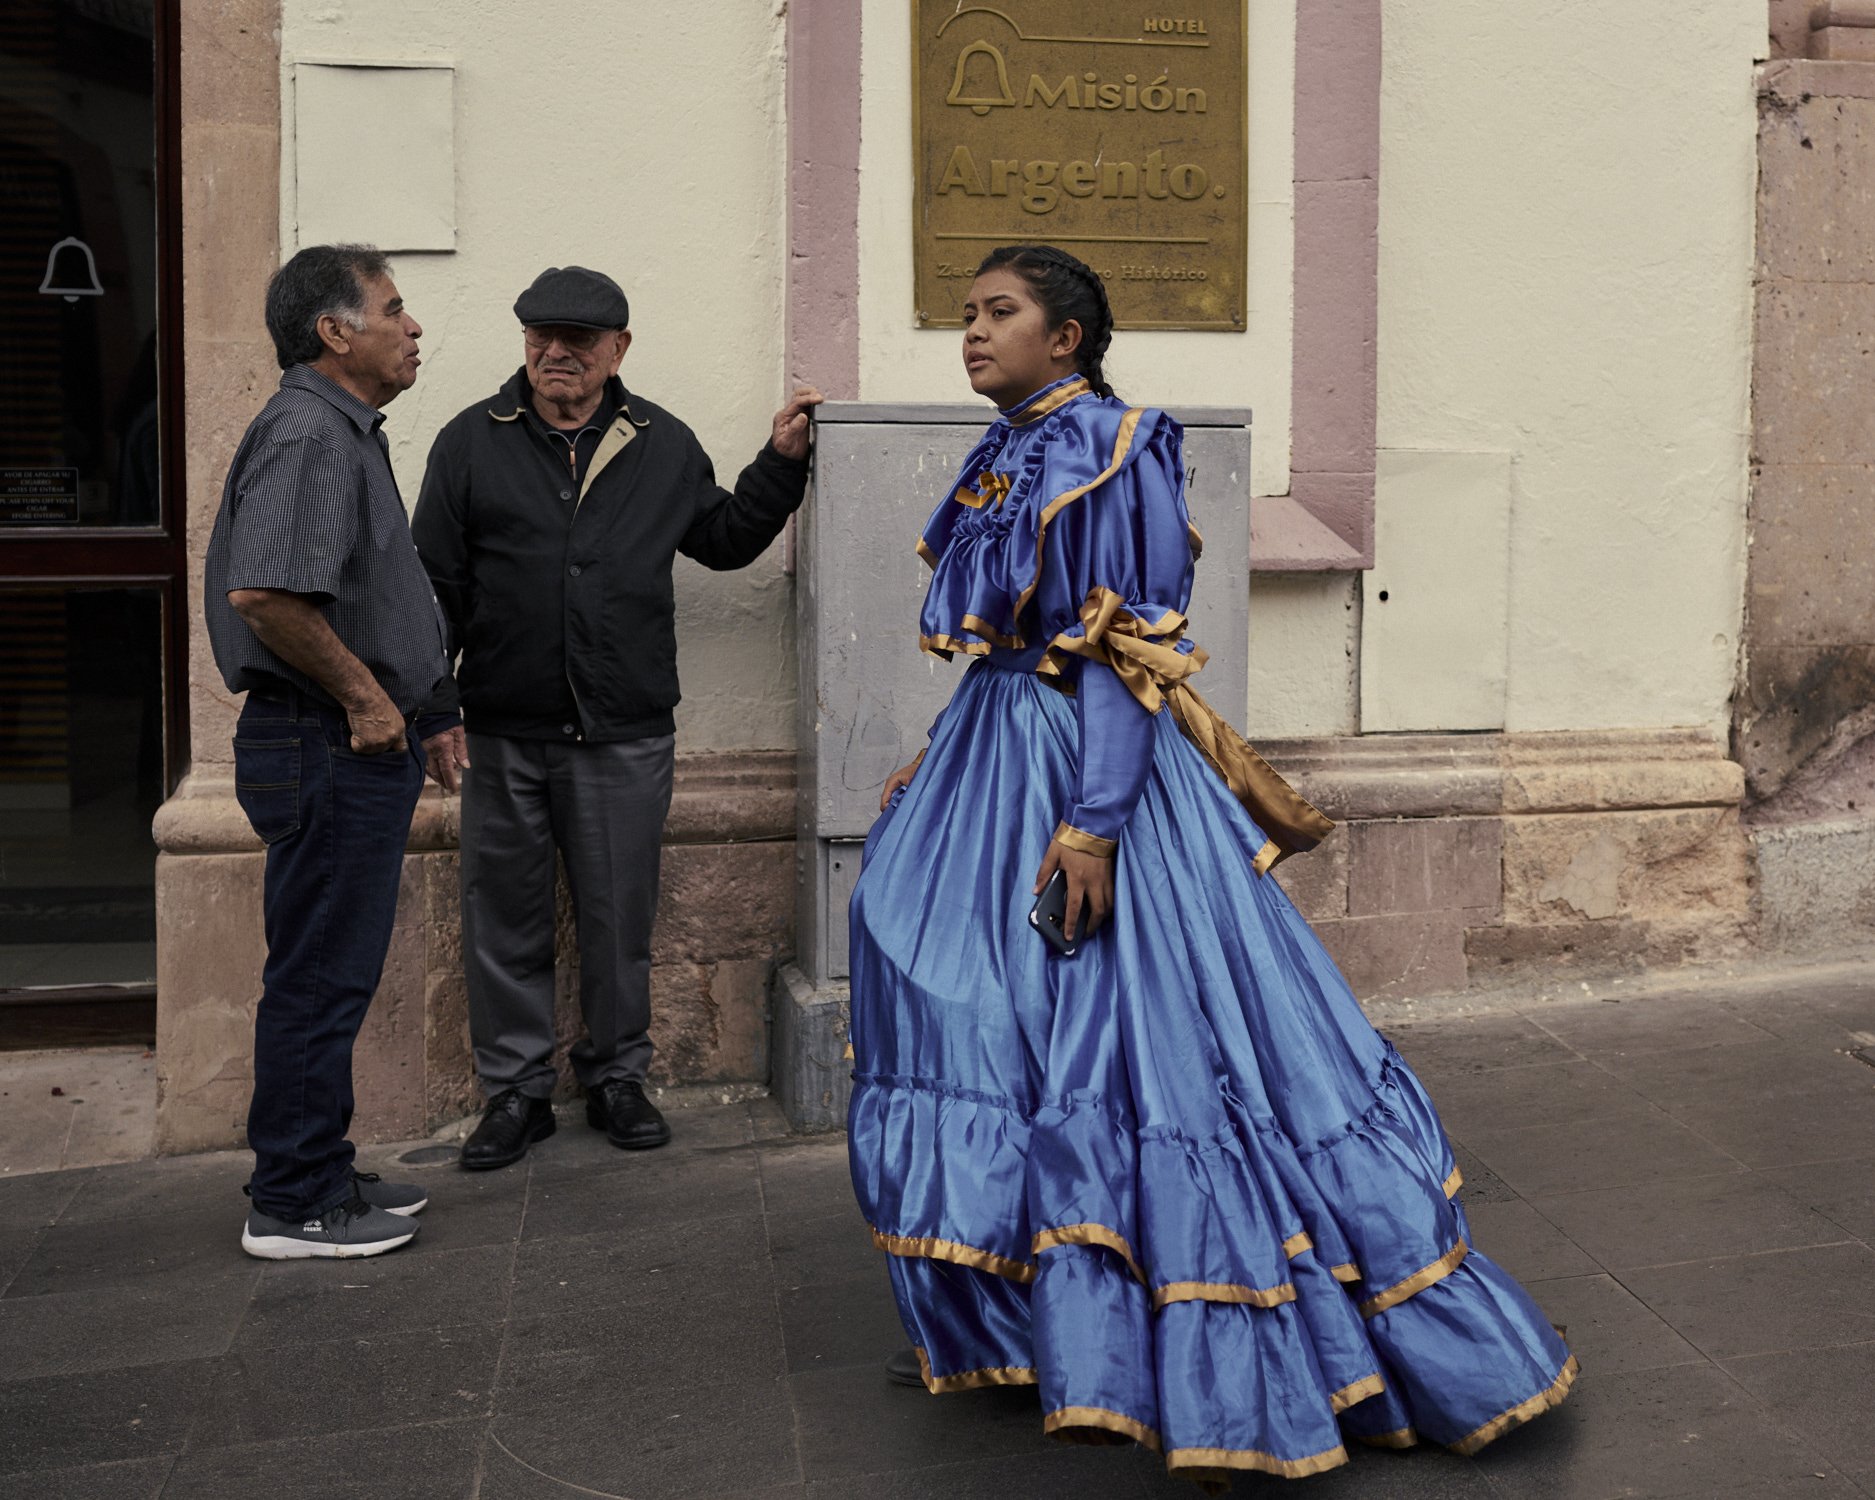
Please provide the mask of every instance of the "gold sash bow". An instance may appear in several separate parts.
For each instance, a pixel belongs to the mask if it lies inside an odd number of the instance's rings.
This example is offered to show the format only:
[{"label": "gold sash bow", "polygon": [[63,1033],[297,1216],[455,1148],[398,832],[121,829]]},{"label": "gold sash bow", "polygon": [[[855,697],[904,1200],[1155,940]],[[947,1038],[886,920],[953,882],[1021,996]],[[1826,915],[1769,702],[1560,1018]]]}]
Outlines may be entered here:
[{"label": "gold sash bow", "polygon": [[1132,613],[1119,595],[1106,588],[1095,588],[1080,607],[1083,635],[1058,634],[1036,671],[1058,679],[1064,667],[1059,652],[1106,664],[1149,712],[1156,714],[1169,705],[1180,730],[1198,749],[1269,838],[1254,860],[1259,875],[1287,856],[1313,848],[1334,829],[1333,822],[1298,794],[1188,683],[1208,658],[1201,647],[1186,655],[1175,650],[1189,623],[1179,612],[1169,610],[1157,621],[1147,622]]},{"label": "gold sash bow", "polygon": [[1006,498],[1012,487],[1013,480],[1011,475],[994,473],[986,469],[979,477],[977,487],[971,490],[960,486],[956,492],[956,497],[959,502],[972,509],[979,509],[989,503],[994,509]]}]

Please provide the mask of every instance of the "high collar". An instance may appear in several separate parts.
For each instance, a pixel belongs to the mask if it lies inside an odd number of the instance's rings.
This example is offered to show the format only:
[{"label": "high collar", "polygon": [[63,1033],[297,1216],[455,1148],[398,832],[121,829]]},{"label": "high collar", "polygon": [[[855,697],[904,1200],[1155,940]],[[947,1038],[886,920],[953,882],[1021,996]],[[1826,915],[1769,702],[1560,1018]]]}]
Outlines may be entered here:
[{"label": "high collar", "polygon": [[301,363],[292,366],[282,373],[281,389],[296,389],[316,395],[325,400],[353,423],[362,434],[370,434],[385,420],[382,411],[365,402],[311,366]]},{"label": "high collar", "polygon": [[1084,377],[1077,374],[1051,383],[1013,407],[999,411],[1001,418],[1012,426],[1023,426],[1042,419],[1074,399],[1090,391],[1091,387]]}]

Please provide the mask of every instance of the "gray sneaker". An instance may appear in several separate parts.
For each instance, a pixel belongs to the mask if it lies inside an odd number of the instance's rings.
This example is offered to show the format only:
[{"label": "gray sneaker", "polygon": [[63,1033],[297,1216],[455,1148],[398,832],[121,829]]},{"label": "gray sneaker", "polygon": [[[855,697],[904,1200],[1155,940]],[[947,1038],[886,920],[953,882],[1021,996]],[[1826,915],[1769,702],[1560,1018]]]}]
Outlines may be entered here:
[{"label": "gray sneaker", "polygon": [[370,1206],[398,1216],[414,1216],[425,1208],[428,1202],[427,1190],[415,1185],[385,1182],[377,1173],[354,1172],[354,1183],[357,1196]]},{"label": "gray sneaker", "polygon": [[242,1248],[253,1257],[277,1260],[309,1258],[354,1258],[381,1254],[406,1244],[415,1237],[419,1226],[410,1219],[370,1205],[355,1193],[349,1200],[305,1221],[281,1221],[251,1208],[242,1237]]}]

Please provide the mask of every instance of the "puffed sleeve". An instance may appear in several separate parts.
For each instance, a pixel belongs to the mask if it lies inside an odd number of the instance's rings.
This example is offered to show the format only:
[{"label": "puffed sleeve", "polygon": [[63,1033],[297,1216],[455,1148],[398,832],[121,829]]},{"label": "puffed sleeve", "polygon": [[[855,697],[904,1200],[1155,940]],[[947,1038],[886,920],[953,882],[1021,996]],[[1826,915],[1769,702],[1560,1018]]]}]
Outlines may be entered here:
[{"label": "puffed sleeve", "polygon": [[1050,642],[1040,671],[1073,682],[1079,727],[1080,758],[1075,799],[1062,815],[1061,842],[1096,854],[1111,854],[1144,789],[1152,761],[1153,716],[1164,708],[1163,687],[1190,674],[1202,660],[1182,638],[1192,579],[1192,538],[1183,497],[1182,433],[1164,413],[1144,411],[1128,434],[1124,421],[1115,443],[1126,447],[1113,474],[1056,512],[1042,538],[1041,568],[1035,596],[1040,639]]}]

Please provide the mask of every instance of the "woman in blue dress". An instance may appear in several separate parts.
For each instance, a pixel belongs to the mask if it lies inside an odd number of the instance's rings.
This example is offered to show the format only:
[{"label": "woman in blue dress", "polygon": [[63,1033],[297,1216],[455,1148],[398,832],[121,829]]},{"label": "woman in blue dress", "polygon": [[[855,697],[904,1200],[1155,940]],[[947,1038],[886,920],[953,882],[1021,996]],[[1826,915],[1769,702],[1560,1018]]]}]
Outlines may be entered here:
[{"label": "woman in blue dress", "polygon": [[[917,544],[933,571],[919,626],[925,651],[975,658],[917,760],[891,777],[850,911],[854,1089],[849,1142],[856,1197],[887,1260],[916,1378],[934,1393],[1014,1383],[1038,1385],[1045,1429],[1068,1439],[1146,1443],[1176,1472],[1213,1486],[1245,1468],[1299,1478],[1345,1462],[1344,1437],[1401,1448],[1426,1439],[1469,1453],[1564,1398],[1578,1367],[1561,1340],[1516,1281],[1471,1247],[1453,1154],[1420,1082],[1365,1018],[1343,978],[1268,871],[1332,826],[1277,778],[1189,686],[1205,655],[1183,633],[1198,540],[1186,517],[1180,427],[1161,411],[1127,408],[1103,381],[1112,320],[1099,276],[1053,246],[998,249],[982,263],[964,309],[964,361],[972,388],[1001,408]],[[1029,924],[1031,897],[1059,867],[1066,876],[1073,957],[1058,956]]]}]

